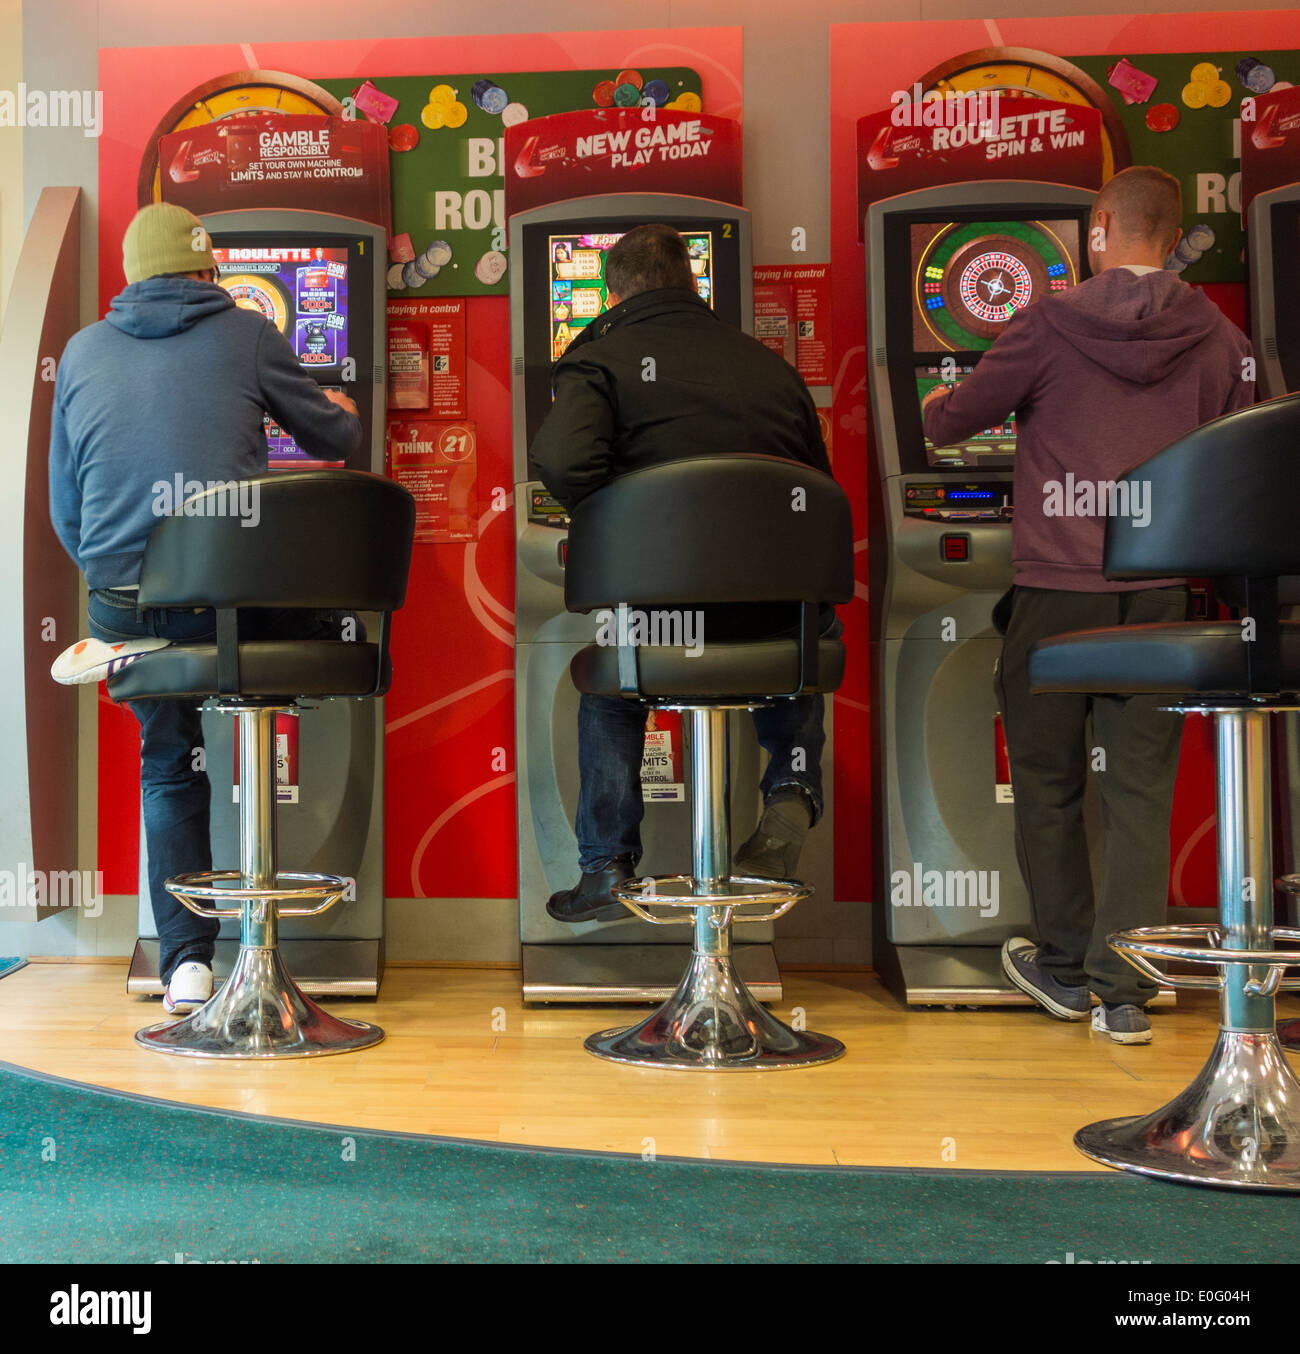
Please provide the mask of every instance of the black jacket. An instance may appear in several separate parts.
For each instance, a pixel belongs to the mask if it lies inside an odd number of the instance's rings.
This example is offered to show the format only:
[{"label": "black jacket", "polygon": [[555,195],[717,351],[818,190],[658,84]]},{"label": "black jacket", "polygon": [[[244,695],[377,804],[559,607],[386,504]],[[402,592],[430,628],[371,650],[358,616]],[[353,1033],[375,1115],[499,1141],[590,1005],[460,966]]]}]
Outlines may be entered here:
[{"label": "black jacket", "polygon": [[693,293],[680,288],[645,292],[622,302],[585,327],[552,369],[555,401],[531,445],[531,456],[548,490],[569,510],[610,478],[641,468],[694,455],[740,453],[773,455],[801,462],[829,474],[830,465],[812,400],[801,378],[783,358],[720,318]]}]

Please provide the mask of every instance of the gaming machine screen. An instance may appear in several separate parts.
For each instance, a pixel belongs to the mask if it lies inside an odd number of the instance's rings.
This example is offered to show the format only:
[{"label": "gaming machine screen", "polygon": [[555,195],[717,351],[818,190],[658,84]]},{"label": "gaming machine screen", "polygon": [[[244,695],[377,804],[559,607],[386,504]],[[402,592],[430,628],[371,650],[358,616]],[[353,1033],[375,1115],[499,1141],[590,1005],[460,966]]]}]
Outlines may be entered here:
[{"label": "gaming machine screen", "polygon": [[[552,402],[551,368],[582,329],[609,307],[604,273],[607,251],[639,221],[622,217],[532,224],[523,231],[522,258],[511,262],[523,278],[523,333],[526,436],[530,445]],[[727,218],[669,218],[687,243],[696,291],[725,322],[741,325],[740,237],[736,222]]]},{"label": "gaming machine screen", "polygon": [[[608,252],[625,232],[550,235],[549,240],[549,273],[551,320],[551,357],[557,361],[580,331],[608,307],[608,290],[605,280],[605,263]],[[696,291],[711,307],[713,302],[713,237],[710,231],[682,232],[689,252]]]},{"label": "gaming machine screen", "polygon": [[[997,219],[913,222],[908,223],[911,363],[917,409],[925,395],[939,384],[954,387],[973,371],[981,355],[993,345],[1013,315],[1044,296],[1069,289],[1080,280],[1080,221],[1066,218],[1057,220]],[[977,433],[954,446],[937,448],[924,438],[927,465],[1008,464],[1015,451],[1015,416],[1009,414],[1005,423]]]},{"label": "gaming machine screen", "polygon": [[[344,359],[359,357],[349,347],[349,305],[350,247],[344,243],[319,244],[311,241],[260,242],[213,245],[213,254],[220,273],[219,284],[230,293],[237,305],[262,315],[284,334],[304,368],[329,387],[341,382]],[[318,461],[297,446],[291,435],[266,414],[265,421],[270,468],[306,468],[324,465],[344,465],[344,461]]]}]

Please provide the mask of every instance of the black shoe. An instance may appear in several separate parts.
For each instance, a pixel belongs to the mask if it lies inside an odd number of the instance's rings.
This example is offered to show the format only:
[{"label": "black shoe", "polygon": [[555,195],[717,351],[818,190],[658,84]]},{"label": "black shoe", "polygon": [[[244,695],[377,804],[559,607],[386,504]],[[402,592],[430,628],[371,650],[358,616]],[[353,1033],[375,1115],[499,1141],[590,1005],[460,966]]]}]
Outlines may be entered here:
[{"label": "black shoe", "polygon": [[631,918],[634,914],[609,892],[613,886],[634,876],[632,857],[622,857],[613,860],[602,870],[583,873],[577,887],[552,894],[546,906],[547,913],[558,921],[577,924],[592,921],[608,921]]},{"label": "black shoe", "polygon": [[789,879],[794,876],[805,837],[810,827],[813,815],[811,800],[803,791],[788,787],[776,790],[766,802],[762,817],[753,834],[738,850],[735,859],[736,873],[775,879]]}]

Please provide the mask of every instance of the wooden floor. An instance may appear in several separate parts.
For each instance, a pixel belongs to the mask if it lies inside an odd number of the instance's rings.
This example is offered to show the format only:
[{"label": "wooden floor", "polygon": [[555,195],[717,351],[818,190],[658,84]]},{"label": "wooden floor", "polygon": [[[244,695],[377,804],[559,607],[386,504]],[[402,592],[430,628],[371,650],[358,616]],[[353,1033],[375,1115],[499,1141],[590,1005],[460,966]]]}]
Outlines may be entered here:
[{"label": "wooden floor", "polygon": [[273,1064],[221,1064],[154,1054],[133,1044],[133,1030],[162,1018],[160,1002],[126,995],[123,963],[36,963],[0,981],[0,1060],[82,1082],[197,1105],[339,1125],[611,1152],[792,1163],[1021,1170],[1091,1170],[1070,1143],[1075,1129],[1095,1119],[1154,1110],[1183,1088],[1199,1069],[1211,1048],[1217,1007],[1209,994],[1181,995],[1179,1009],[1153,1015],[1154,1043],[1123,1048],[1081,1026],[1058,1023],[1030,1009],[959,1011],[901,1009],[871,974],[787,973],[781,1016],[803,1006],[808,1027],[841,1037],[850,1051],[840,1062],[818,1068],[743,1075],[655,1072],[602,1063],[583,1051],[586,1034],[641,1018],[629,1008],[524,1007],[513,970],[390,968],[378,1002],[332,1002],[335,1013],[376,1021],[389,1032],[385,1043],[358,1054]]}]

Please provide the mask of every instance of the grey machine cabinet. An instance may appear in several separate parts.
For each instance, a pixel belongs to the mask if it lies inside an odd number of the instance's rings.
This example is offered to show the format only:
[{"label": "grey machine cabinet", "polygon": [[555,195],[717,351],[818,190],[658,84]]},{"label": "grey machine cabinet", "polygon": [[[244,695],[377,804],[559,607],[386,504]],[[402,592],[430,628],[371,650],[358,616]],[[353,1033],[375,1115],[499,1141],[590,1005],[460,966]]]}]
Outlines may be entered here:
[{"label": "grey machine cabinet", "polygon": [[[867,364],[875,463],[868,476],[873,750],[873,964],[895,996],[911,1004],[1019,1004],[1029,1001],[1001,974],[1000,946],[1015,933],[1033,933],[1030,908],[1015,857],[1013,805],[996,794],[994,673],[1001,642],[991,623],[992,608],[1011,583],[1012,472],[1009,455],[957,466],[927,465],[919,429],[911,320],[910,225],[1005,220],[1078,220],[1080,275],[1086,275],[1086,221],[1093,193],[1062,185],[1015,181],[985,181],[923,189],[876,202],[866,212]],[[900,871],[914,878],[918,867],[924,871],[997,871],[997,915],[986,915],[977,907],[894,906],[892,882]],[[943,558],[942,537],[966,537],[968,557],[959,561]],[[917,502],[936,504],[929,513],[918,512]]]},{"label": "grey machine cabinet", "polygon": [[[383,699],[326,701],[305,710],[299,720],[299,802],[278,805],[279,857],[285,868],[335,874],[355,880],[355,894],[319,918],[283,920],[281,949],[298,985],[310,995],[371,996],[377,993],[383,970]],[[351,243],[354,258],[349,277],[349,342],[357,361],[356,380],[341,383],[358,402],[366,435],[351,468],[384,474],[386,363],[386,233],[382,227],[350,218],[307,211],[214,212],[201,218],[217,246],[294,241],[308,244]],[[211,826],[214,868],[234,868],[239,860],[238,808],[233,793],[235,717],[205,712],[203,725],[207,764],[212,785]],[[149,898],[143,824],[140,831],[139,934],[127,981],[130,993],[160,993],[157,934]],[[228,974],[238,948],[238,921],[223,921],[213,971],[220,980]]]},{"label": "grey machine cabinet", "polygon": [[[619,234],[642,222],[667,222],[681,230],[710,229],[727,242],[727,271],[735,294],[714,298],[722,314],[750,333],[753,325],[749,212],[735,205],[691,197],[628,193],[574,199],[515,214],[510,218],[512,385],[515,526],[517,547],[515,652],[520,933],[524,998],[544,1002],[635,1002],[664,1000],[678,983],[689,950],[688,928],[657,928],[637,919],[573,926],[555,922],[544,910],[549,894],[576,883],[578,850],[573,828],[578,792],[576,741],[578,698],[567,673],[572,656],[595,639],[596,617],[568,613],[564,606],[564,558],[567,518],[529,469],[528,444],[550,403],[547,256],[550,235],[577,232]],[[650,801],[642,827],[642,873],[673,873],[688,867],[692,853],[688,804]],[[732,840],[742,841],[757,820],[760,754],[749,717],[743,712],[731,715]],[[782,989],[772,947],[772,924],[747,926],[737,933],[739,971],[760,1000],[779,1000]],[[808,845],[829,852],[829,831],[813,835]],[[539,314],[534,288],[546,288]]]}]

